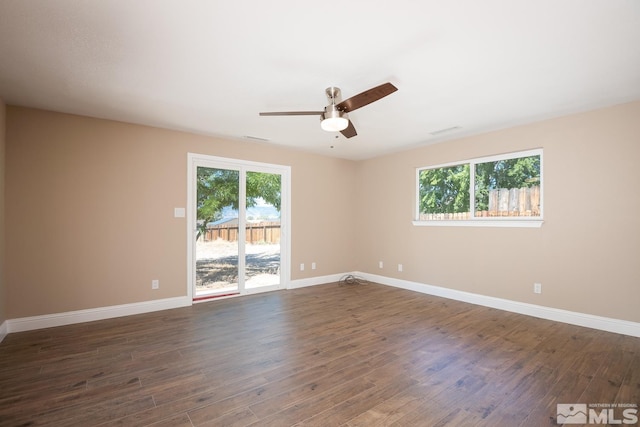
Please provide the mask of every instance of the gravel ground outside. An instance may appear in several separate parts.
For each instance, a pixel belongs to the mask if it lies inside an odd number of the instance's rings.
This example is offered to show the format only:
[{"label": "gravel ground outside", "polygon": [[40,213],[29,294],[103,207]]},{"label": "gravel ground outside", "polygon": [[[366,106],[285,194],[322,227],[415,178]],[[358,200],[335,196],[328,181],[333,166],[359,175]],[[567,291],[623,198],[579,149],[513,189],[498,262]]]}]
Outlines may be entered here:
[{"label": "gravel ground outside", "polygon": [[[197,241],[196,246],[196,283],[197,291],[204,292],[235,288],[238,281],[238,247],[237,242],[229,242],[222,240],[218,240],[210,242]],[[278,284],[280,280],[280,245],[266,244],[247,244],[245,248],[246,256],[245,287],[250,288]]]}]

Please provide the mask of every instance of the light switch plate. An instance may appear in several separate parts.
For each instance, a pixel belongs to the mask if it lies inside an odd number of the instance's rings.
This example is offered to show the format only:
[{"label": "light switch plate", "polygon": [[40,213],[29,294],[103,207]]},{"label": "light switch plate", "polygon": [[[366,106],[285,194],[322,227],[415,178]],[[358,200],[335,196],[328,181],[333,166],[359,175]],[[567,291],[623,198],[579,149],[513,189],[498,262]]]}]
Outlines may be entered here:
[{"label": "light switch plate", "polygon": [[174,217],[178,218],[182,218],[185,217],[185,208],[174,208]]}]

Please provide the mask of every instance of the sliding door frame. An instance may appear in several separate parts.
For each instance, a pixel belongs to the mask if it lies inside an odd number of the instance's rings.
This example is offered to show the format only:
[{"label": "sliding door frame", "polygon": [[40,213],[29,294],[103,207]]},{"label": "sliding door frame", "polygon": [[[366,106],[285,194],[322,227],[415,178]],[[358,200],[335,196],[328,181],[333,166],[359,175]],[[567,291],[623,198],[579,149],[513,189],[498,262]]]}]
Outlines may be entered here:
[{"label": "sliding door frame", "polygon": [[[244,215],[246,198],[245,192],[246,172],[267,172],[281,175],[281,202],[280,213],[281,217],[280,256],[280,284],[278,289],[288,289],[290,285],[290,271],[291,223],[290,206],[291,182],[290,178],[291,172],[291,166],[264,163],[192,153],[188,153],[187,178],[187,205],[186,209],[187,223],[187,297],[193,301],[195,295],[196,275],[195,261],[196,229],[196,201],[197,197],[196,178],[197,168],[201,166],[210,167],[205,163],[215,167],[240,171],[240,204],[242,208],[238,215]],[[239,273],[244,275],[244,251],[240,251],[239,258]],[[255,292],[244,289],[240,290],[239,296]],[[245,234],[240,226],[239,231],[239,239],[245,239]],[[217,297],[216,299],[227,298],[225,297]]]}]

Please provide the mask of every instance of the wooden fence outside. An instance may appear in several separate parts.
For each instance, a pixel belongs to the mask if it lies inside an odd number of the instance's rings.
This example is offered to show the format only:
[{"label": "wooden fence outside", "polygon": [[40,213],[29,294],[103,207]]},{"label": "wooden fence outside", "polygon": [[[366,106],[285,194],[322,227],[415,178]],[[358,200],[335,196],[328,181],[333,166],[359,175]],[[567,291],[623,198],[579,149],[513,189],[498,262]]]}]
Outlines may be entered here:
[{"label": "wooden fence outside", "polygon": [[[258,243],[276,244],[280,242],[281,228],[280,222],[262,222],[258,223],[252,223],[246,224],[246,242],[251,244]],[[238,240],[239,228],[238,224],[221,224],[213,226],[209,226],[204,234],[204,241],[214,241],[219,239],[232,242]]]},{"label": "wooden fence outside", "polygon": [[[538,186],[524,188],[499,189],[489,190],[489,206],[488,210],[476,211],[475,217],[540,217],[540,187]],[[466,220],[471,218],[470,212],[463,212],[459,213],[420,213],[420,220]]]}]

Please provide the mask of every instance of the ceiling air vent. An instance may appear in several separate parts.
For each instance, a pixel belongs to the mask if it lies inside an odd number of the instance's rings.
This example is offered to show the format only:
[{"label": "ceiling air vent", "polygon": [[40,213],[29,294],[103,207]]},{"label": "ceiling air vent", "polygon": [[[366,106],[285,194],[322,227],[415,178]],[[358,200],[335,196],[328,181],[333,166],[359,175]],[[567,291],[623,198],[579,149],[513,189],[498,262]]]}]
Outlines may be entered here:
[{"label": "ceiling air vent", "polygon": [[253,136],[246,135],[244,136],[247,140],[248,139],[257,141],[268,142],[270,141],[267,139]]},{"label": "ceiling air vent", "polygon": [[436,131],[430,132],[430,135],[434,136],[438,136],[442,134],[452,132],[461,129],[461,127],[459,126],[453,126],[455,127],[451,127],[442,129]]}]

